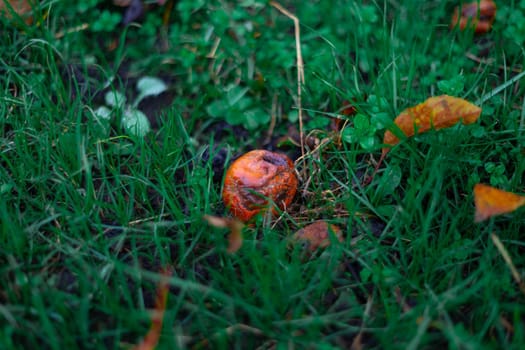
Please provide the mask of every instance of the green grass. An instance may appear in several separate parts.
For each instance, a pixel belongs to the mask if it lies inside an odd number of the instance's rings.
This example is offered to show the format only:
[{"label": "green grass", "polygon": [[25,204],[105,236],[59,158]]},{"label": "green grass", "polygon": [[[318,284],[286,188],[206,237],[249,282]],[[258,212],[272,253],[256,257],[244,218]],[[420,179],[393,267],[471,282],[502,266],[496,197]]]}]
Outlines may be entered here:
[{"label": "green grass", "polygon": [[[499,236],[520,273],[525,268],[525,221],[522,210],[475,225],[472,187],[480,181],[516,193],[525,193],[525,90],[522,79],[510,80],[523,70],[525,53],[517,33],[519,20],[498,17],[493,32],[481,37],[448,29],[453,3],[438,1],[344,1],[284,4],[300,18],[306,79],[302,92],[306,132],[317,137],[323,146],[308,152],[300,170],[302,183],[290,210],[273,222],[261,218],[245,230],[243,247],[234,254],[227,254],[227,230],[208,226],[202,215],[228,216],[221,199],[222,174],[230,159],[252,148],[265,147],[270,123],[253,124],[252,116],[274,113],[273,140],[287,135],[289,127],[297,127],[295,51],[292,22],[263,1],[245,7],[228,2],[179,1],[166,26],[159,24],[164,8],[153,8],[138,26],[123,28],[100,20],[100,12],[121,13],[119,9],[89,1],[88,9],[62,2],[41,2],[45,14],[34,27],[0,21],[2,37],[0,52],[0,349],[38,348],[129,348],[147,334],[161,268],[171,266],[173,270],[159,349],[194,348],[251,349],[350,348],[353,341],[367,348],[453,348],[457,349],[522,348],[525,343],[525,299],[502,256],[491,240],[491,233]],[[373,123],[386,115],[391,120],[404,109],[446,91],[473,102],[480,101],[483,112],[477,124],[430,132],[404,141],[391,150],[370,185],[362,185],[365,173],[370,175],[380,154],[384,126]],[[147,75],[160,77],[169,84],[170,104],[158,112],[158,128],[142,140],[124,135],[117,118],[105,134],[91,112],[103,102],[103,92],[113,88],[131,97],[136,79]],[[373,146],[365,151],[358,142],[342,142],[329,125],[331,116],[341,108],[345,99],[354,102],[359,112],[371,119]],[[312,255],[289,239],[297,229],[322,218],[341,227],[346,239]],[[228,100],[229,85],[248,88],[232,106],[216,115],[208,106]],[[498,4],[498,13],[525,13],[523,0]],[[296,157],[301,151],[293,145],[279,149]]]}]

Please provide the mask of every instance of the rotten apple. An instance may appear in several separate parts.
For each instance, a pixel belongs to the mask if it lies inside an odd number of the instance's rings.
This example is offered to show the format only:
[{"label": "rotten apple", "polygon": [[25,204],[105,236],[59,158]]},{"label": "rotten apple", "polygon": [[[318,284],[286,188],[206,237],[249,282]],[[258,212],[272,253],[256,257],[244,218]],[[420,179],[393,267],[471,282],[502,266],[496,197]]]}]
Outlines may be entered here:
[{"label": "rotten apple", "polygon": [[242,155],[231,164],[226,173],[222,195],[225,204],[236,218],[242,221],[248,221],[260,212],[272,207],[272,213],[276,213],[276,207],[284,211],[291,203],[297,191],[298,181],[293,163],[286,155],[265,150],[255,150]]}]

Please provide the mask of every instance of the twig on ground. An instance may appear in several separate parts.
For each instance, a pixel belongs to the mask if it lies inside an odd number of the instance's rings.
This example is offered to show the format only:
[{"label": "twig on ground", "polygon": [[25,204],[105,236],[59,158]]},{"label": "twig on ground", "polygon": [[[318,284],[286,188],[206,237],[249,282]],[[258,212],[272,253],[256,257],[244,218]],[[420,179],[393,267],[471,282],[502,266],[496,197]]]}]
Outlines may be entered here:
[{"label": "twig on ground", "polygon": [[[487,59],[481,58],[469,52],[468,51],[465,55],[467,58],[475,62],[486,65],[493,66],[495,61],[493,58],[489,59]],[[520,73],[524,70],[518,66],[519,67],[506,67],[502,65],[498,65],[497,68],[500,70],[506,70],[511,71],[515,73]]]}]

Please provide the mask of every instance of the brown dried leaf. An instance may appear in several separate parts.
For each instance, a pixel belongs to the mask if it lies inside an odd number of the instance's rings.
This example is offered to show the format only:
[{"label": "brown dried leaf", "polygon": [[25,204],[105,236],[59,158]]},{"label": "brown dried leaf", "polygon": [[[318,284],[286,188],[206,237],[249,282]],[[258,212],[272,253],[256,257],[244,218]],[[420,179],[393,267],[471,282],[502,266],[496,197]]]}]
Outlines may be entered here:
[{"label": "brown dried leaf", "polygon": [[227,250],[228,253],[234,253],[238,251],[242,247],[243,239],[242,231],[245,225],[240,221],[236,219],[219,217],[207,215],[203,217],[210,225],[217,228],[227,228],[231,231],[228,236],[228,242],[229,242]]},{"label": "brown dried leaf", "polygon": [[308,243],[308,249],[313,251],[319,248],[327,247],[330,243],[330,233],[334,234],[338,241],[343,242],[344,240],[341,230],[338,226],[332,224],[328,224],[326,221],[320,220],[308,225],[303,228],[299,230],[293,235],[293,239],[297,241],[304,241]]},{"label": "brown dried leaf", "polygon": [[[348,101],[349,100],[344,100],[342,103],[342,107],[337,112],[346,117],[350,117],[355,115],[356,113],[357,115],[357,110],[355,106],[356,103],[354,99],[352,102]],[[330,124],[330,128],[332,131],[339,132],[343,129],[344,126],[347,121],[347,118],[332,118]]]},{"label": "brown dried leaf", "polygon": [[[450,127],[461,121],[465,124],[470,124],[475,122],[479,117],[481,113],[481,108],[463,99],[446,95],[428,98],[425,102],[409,108],[399,114],[393,122],[399,127],[406,137],[410,137],[417,133],[423,133],[433,128],[437,130],[443,128]],[[387,145],[394,145],[399,142],[399,138],[390,131],[386,131],[384,137],[383,143]],[[389,146],[382,149],[384,155],[390,150]]]},{"label": "brown dried leaf", "polygon": [[500,190],[484,184],[476,184],[474,187],[474,198],[476,210],[474,222],[479,222],[483,221],[493,216],[499,215],[512,212],[520,207],[525,205],[525,196],[521,196],[513,193]]},{"label": "brown dried leaf", "polygon": [[144,338],[141,343],[132,348],[134,350],[154,350],[160,337],[163,323],[164,314],[166,307],[167,297],[169,289],[168,279],[172,275],[172,271],[170,268],[166,268],[161,271],[162,277],[157,286],[157,293],[155,303],[155,309],[152,316],[150,329]]}]

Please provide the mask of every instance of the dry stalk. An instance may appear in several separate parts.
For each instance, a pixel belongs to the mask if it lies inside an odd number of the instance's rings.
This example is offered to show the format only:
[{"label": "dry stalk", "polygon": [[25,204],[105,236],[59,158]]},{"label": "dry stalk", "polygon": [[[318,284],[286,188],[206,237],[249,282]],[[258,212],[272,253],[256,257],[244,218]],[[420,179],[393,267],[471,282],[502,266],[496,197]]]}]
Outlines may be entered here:
[{"label": "dry stalk", "polygon": [[298,18],[287,10],[281,5],[275,1],[270,1],[270,5],[274,7],[294,22],[295,31],[296,51],[297,77],[297,103],[299,124],[299,128],[302,160],[304,161],[305,152],[304,143],[303,123],[302,112],[302,99],[301,95],[302,87],[305,81],[304,74],[304,67],[302,55],[301,51],[300,34],[300,22]]},{"label": "dry stalk", "polygon": [[278,109],[278,95],[276,92],[273,96],[272,100],[271,113],[271,120],[264,143],[270,143],[273,135],[274,129],[276,124]]},{"label": "dry stalk", "polygon": [[55,39],[60,39],[67,35],[74,33],[80,32],[85,30],[89,28],[89,24],[85,23],[83,23],[83,24],[57,32],[54,36],[55,36]]},{"label": "dry stalk", "polygon": [[502,256],[504,260],[509,268],[514,279],[518,285],[522,293],[525,294],[525,284],[521,277],[512,260],[508,252],[501,241],[497,235],[491,233],[491,238],[494,244]]}]

